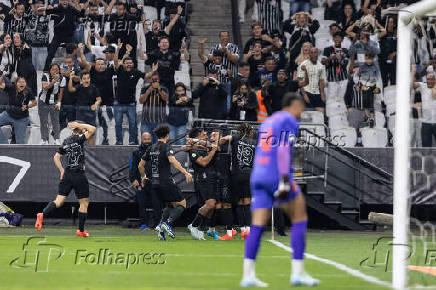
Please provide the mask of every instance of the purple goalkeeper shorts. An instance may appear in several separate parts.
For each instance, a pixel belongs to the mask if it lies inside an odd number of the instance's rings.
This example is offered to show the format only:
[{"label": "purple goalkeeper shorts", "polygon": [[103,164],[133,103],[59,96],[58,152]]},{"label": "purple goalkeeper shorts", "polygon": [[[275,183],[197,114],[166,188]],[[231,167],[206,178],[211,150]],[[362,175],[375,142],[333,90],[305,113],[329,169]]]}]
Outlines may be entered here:
[{"label": "purple goalkeeper shorts", "polygon": [[251,187],[251,192],[252,196],[251,203],[251,211],[262,208],[266,208],[271,209],[273,206],[280,207],[281,205],[293,200],[302,192],[300,188],[293,180],[291,183],[291,189],[288,195],[285,199],[281,200],[274,197],[274,193],[278,187],[278,183],[273,183],[265,182],[265,180],[261,180],[257,181],[252,179],[250,183]]}]

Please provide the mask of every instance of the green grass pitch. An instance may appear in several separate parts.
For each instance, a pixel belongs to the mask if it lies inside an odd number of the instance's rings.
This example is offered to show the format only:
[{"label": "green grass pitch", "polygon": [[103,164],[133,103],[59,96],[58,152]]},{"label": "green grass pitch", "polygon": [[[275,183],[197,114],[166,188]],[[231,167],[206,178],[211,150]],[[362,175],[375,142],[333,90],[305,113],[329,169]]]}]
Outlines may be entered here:
[{"label": "green grass pitch", "polygon": [[[88,226],[91,237],[85,239],[74,236],[75,228],[68,226],[48,226],[38,233],[30,226],[17,228],[0,228],[0,289],[238,289],[242,271],[243,251],[244,245],[239,236],[234,241],[193,240],[184,228],[176,228],[177,239],[159,242],[154,231],[142,231],[111,226]],[[367,232],[363,233],[335,231],[310,231],[307,240],[307,252],[321,258],[327,259],[347,266],[362,273],[390,283],[392,274],[390,270],[385,271],[386,256],[390,268],[391,259],[388,246],[383,245],[383,238],[377,248],[377,258],[375,263],[373,245],[379,237],[390,236],[391,232]],[[269,289],[285,289],[292,288],[289,283],[290,263],[290,253],[269,242],[271,232],[267,232],[263,238],[256,269],[259,278],[270,284]],[[306,259],[305,266],[306,270],[321,281],[318,289],[384,289],[388,288],[365,281],[335,267],[315,260]],[[436,277],[410,270],[410,286],[427,286],[436,285]],[[409,263],[423,266],[425,258],[419,254],[424,248],[418,243]],[[289,237],[276,237],[278,241],[289,247]],[[23,246],[30,237],[35,237],[26,247],[27,259],[25,262]],[[365,263],[360,263],[366,258],[371,258]],[[35,264],[37,250],[39,254]],[[127,267],[126,259],[130,259]]]}]

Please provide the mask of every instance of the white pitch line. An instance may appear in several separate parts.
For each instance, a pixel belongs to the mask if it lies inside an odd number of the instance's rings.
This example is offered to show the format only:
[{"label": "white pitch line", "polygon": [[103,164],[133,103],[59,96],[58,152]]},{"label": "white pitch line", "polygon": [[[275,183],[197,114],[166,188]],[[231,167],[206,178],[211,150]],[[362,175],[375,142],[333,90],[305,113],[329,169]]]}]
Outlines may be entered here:
[{"label": "white pitch line", "polygon": [[[305,257],[309,259],[318,261],[322,263],[330,265],[351,275],[359,278],[368,282],[382,286],[392,288],[391,283],[389,283],[385,281],[380,280],[376,277],[370,276],[359,271],[351,268],[343,264],[338,263],[334,261],[323,258],[318,257],[312,254],[306,253],[305,252]],[[268,241],[277,246],[291,253],[292,253],[292,249],[289,247],[277,241],[273,240],[268,240]]]}]

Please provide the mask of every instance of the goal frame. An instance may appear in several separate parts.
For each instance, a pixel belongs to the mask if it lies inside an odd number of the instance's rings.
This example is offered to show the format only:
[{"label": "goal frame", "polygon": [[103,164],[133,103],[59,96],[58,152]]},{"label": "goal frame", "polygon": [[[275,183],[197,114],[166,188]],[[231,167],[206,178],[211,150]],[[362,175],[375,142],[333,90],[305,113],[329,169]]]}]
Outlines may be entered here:
[{"label": "goal frame", "polygon": [[436,0],[424,0],[412,5],[399,9],[397,30],[398,34],[397,48],[396,95],[396,106],[394,146],[394,165],[393,220],[393,252],[392,275],[392,287],[395,289],[406,289],[408,280],[407,269],[409,251],[408,244],[408,238],[410,218],[409,202],[410,190],[410,115],[411,106],[410,104],[411,96],[411,60],[412,50],[411,46],[412,34],[412,20],[417,17],[421,17],[430,12],[436,9]]}]

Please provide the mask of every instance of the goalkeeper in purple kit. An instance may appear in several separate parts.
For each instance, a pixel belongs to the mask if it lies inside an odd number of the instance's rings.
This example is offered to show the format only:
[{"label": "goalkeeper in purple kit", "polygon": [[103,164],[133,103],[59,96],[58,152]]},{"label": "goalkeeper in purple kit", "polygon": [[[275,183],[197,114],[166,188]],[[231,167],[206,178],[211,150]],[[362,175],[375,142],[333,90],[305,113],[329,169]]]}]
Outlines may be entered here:
[{"label": "goalkeeper in purple kit", "polygon": [[305,201],[299,187],[293,180],[293,170],[291,164],[294,143],[298,132],[299,119],[305,107],[303,99],[299,95],[292,93],[286,93],[283,99],[282,110],[275,113],[264,122],[259,129],[258,143],[256,148],[254,166],[250,181],[252,193],[251,209],[252,213],[252,222],[250,234],[245,242],[245,250],[242,281],[240,287],[265,287],[269,285],[256,278],[255,269],[255,262],[261,241],[261,237],[266,225],[270,222],[273,205],[282,207],[291,219],[292,223],[291,236],[291,245],[293,250],[292,269],[290,280],[292,285],[311,286],[316,286],[320,282],[305,272],[303,266],[307,224],[307,217]]}]

